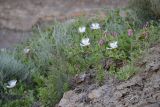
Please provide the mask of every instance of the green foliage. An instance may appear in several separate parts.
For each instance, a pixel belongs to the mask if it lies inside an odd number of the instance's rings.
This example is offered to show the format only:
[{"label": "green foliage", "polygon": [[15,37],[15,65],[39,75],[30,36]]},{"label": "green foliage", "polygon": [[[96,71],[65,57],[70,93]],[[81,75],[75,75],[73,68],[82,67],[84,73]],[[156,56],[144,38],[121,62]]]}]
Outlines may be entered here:
[{"label": "green foliage", "polygon": [[160,18],[160,10],[159,12],[160,8],[160,4],[159,6],[160,2],[160,0],[150,0],[151,4],[151,9],[154,13],[154,15],[158,18]]},{"label": "green foliage", "polygon": [[31,106],[31,101],[30,103],[29,99],[25,100],[17,100],[10,102],[7,104],[3,105],[3,107],[27,107]]},{"label": "green foliage", "polygon": [[156,18],[160,18],[160,10],[159,12],[160,8],[160,4],[159,6],[160,2],[159,0],[130,0],[130,7],[134,10],[135,10],[139,17],[143,18],[145,20],[149,19],[153,19],[155,17]]},{"label": "green foliage", "polygon": [[[70,69],[66,69],[69,67],[67,67],[67,63],[61,59],[59,58],[57,61],[55,58],[56,62],[49,68],[50,73],[49,71],[48,77],[44,80],[46,81],[44,81],[45,87],[41,88],[39,88],[39,98],[43,105],[48,106],[52,106],[57,103],[58,103],[58,102],[62,96],[64,92],[68,90],[69,87],[68,82],[69,80],[67,72]],[[58,57],[53,57],[56,58]]]},{"label": "green foliage", "polygon": [[0,93],[1,94],[0,99],[0,105],[3,107],[29,107],[33,104],[34,100],[33,90],[28,90],[26,86],[23,85],[25,84],[18,83],[20,84],[13,89],[5,89],[5,91]]},{"label": "green foliage", "polygon": [[134,64],[130,64],[128,65],[127,65],[119,69],[120,70],[115,73],[115,74],[119,80],[126,80],[130,78],[132,76],[137,72],[140,71],[140,68],[138,68],[135,66],[132,65]]},{"label": "green foliage", "polygon": [[151,26],[146,30],[148,31],[144,31],[149,33],[148,39],[149,45],[149,46],[153,44],[158,43],[160,42],[160,35],[159,37],[160,33],[159,31],[160,29],[160,22],[154,22],[156,23],[152,22],[151,21]]},{"label": "green foliage", "polygon": [[151,6],[150,1],[151,0],[130,0],[130,7],[136,12],[138,16],[143,18],[146,19],[147,17],[147,19],[151,17],[153,15],[150,9]]},{"label": "green foliage", "polygon": [[[105,31],[108,32],[115,32],[119,34],[120,32],[120,34],[127,30],[127,29],[133,27],[131,26],[135,26],[135,22],[138,20],[135,20],[136,17],[133,12],[128,10],[129,11],[126,11],[122,9],[121,10],[117,9],[119,10],[109,10],[107,14],[108,14],[105,19],[105,25],[104,23],[105,29]],[[120,14],[123,13],[122,15]]]},{"label": "green foliage", "polygon": [[25,65],[20,61],[14,58],[15,57],[6,53],[0,53],[0,81],[3,82],[1,83],[6,82],[13,79],[24,80],[26,79],[29,74],[29,71],[26,65]]},{"label": "green foliage", "polygon": [[102,85],[103,84],[105,79],[105,75],[106,75],[104,70],[102,66],[100,65],[98,65],[97,75],[96,78],[99,84]]}]

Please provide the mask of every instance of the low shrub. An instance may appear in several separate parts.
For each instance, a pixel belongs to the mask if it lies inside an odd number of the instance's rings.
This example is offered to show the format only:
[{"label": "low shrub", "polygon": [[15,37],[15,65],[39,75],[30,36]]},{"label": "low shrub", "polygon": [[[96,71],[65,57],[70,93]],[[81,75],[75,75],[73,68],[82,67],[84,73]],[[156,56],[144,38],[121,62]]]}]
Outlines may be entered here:
[{"label": "low shrub", "polygon": [[154,13],[154,15],[158,18],[160,18],[160,10],[159,12],[160,8],[160,0],[150,0],[151,4],[151,9]]},{"label": "low shrub", "polygon": [[0,80],[3,84],[4,83],[10,80],[15,79],[22,81],[26,79],[27,77],[28,75],[29,77],[29,71],[26,65],[24,64],[20,61],[16,59],[15,59],[13,55],[10,55],[6,53],[0,53]]},{"label": "low shrub", "polygon": [[129,65],[123,66],[122,69],[121,67],[117,73],[115,73],[115,74],[119,80],[127,80],[136,73],[139,72],[140,72],[140,68],[137,67],[132,64],[127,64]]},{"label": "low shrub", "polygon": [[136,12],[138,15],[140,17],[145,20],[152,19],[160,18],[160,10],[159,12],[160,8],[160,4],[159,6],[160,2],[159,0],[130,0],[130,8],[131,8],[136,11]]}]

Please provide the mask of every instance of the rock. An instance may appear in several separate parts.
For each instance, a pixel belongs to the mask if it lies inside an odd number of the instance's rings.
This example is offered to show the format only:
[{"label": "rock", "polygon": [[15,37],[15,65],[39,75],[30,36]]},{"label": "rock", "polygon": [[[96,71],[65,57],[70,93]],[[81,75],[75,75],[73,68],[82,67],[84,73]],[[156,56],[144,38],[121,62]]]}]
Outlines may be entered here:
[{"label": "rock", "polygon": [[160,107],[160,104],[158,103],[154,103],[156,104],[149,104],[142,106],[138,106],[141,107]]},{"label": "rock", "polygon": [[154,71],[158,71],[160,68],[160,48],[159,47],[160,45],[157,45],[155,46],[149,50],[150,51],[146,54],[144,59],[146,63],[146,67],[145,71],[151,71],[149,72]]},{"label": "rock", "polygon": [[58,107],[75,107],[79,106],[80,107],[79,105],[81,104],[80,102],[77,106],[77,103],[75,102],[77,102],[81,99],[82,99],[85,94],[84,93],[78,94],[77,94],[73,91],[70,91],[66,92],[63,96],[63,97],[60,102],[59,101]]},{"label": "rock", "polygon": [[120,90],[130,86],[132,86],[140,82],[141,80],[142,82],[142,80],[140,76],[136,76],[131,79],[120,84],[115,87],[119,90]]},{"label": "rock", "polygon": [[121,98],[123,94],[122,92],[118,91],[116,92],[115,92],[113,97],[117,99]]},{"label": "rock", "polygon": [[96,99],[100,97],[101,95],[102,97],[102,90],[100,89],[96,90],[94,90],[89,93],[88,96],[89,99]]},{"label": "rock", "polygon": [[76,78],[76,83],[78,84],[84,82],[87,76],[85,73]]},{"label": "rock", "polygon": [[157,104],[151,104],[144,107],[160,107],[160,104],[156,103]]},{"label": "rock", "polygon": [[92,78],[94,78],[96,74],[95,75],[95,70],[93,69],[89,70],[88,72],[82,73],[78,75],[78,74],[70,80],[70,84],[72,88],[73,89],[78,88],[79,90],[79,86],[83,87],[84,85],[84,87],[88,85],[89,85],[94,82],[94,79]]}]

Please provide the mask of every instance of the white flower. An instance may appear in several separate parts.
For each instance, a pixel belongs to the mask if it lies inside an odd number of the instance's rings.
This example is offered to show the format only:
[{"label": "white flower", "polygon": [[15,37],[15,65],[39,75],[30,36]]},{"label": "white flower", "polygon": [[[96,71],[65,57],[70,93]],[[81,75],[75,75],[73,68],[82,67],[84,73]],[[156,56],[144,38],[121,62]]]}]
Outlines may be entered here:
[{"label": "white flower", "polygon": [[25,54],[29,53],[30,49],[26,48],[23,50]]},{"label": "white flower", "polygon": [[100,29],[100,27],[99,23],[92,23],[91,25],[91,29]]},{"label": "white flower", "polygon": [[17,80],[13,80],[9,81],[7,86],[5,87],[9,88],[12,88],[16,86]]},{"label": "white flower", "polygon": [[86,27],[84,26],[80,27],[78,28],[80,29],[78,29],[80,33],[84,33],[86,31]]},{"label": "white flower", "polygon": [[1,52],[5,52],[6,50],[6,48],[1,48]]},{"label": "white flower", "polygon": [[114,49],[118,47],[118,42],[116,41],[114,42],[112,42],[108,45],[111,47],[106,49]]},{"label": "white flower", "polygon": [[85,38],[81,40],[80,46],[86,46],[90,45],[90,41],[89,38]]}]

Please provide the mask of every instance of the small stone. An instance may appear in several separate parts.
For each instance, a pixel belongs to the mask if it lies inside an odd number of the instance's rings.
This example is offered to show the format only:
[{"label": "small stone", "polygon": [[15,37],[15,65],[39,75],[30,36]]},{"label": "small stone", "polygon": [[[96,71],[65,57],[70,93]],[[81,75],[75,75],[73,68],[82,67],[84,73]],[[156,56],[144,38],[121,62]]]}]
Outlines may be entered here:
[{"label": "small stone", "polygon": [[114,93],[114,97],[117,98],[118,98],[122,97],[122,93],[119,91],[118,91]]},{"label": "small stone", "polygon": [[77,84],[82,82],[85,81],[86,75],[87,74],[83,74],[81,75],[76,78],[76,82]]},{"label": "small stone", "polygon": [[100,90],[96,90],[90,91],[92,92],[88,94],[88,98],[93,99],[99,98],[102,94],[102,90],[98,89]]}]

